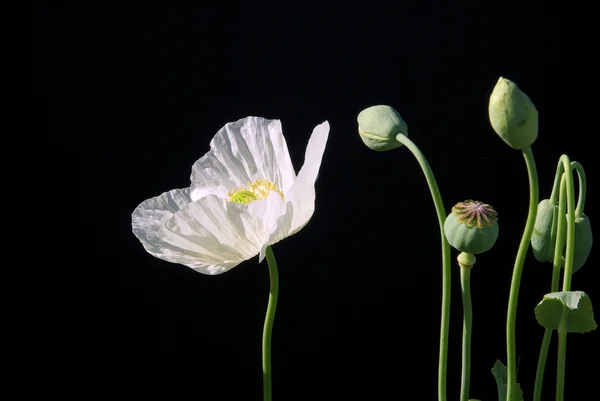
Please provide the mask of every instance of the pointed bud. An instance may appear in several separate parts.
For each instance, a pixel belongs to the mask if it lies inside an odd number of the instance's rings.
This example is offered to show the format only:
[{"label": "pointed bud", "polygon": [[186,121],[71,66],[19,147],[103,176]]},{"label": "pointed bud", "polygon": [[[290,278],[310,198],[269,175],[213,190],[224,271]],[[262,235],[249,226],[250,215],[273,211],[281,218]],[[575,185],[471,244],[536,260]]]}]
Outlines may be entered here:
[{"label": "pointed bud", "polygon": [[500,77],[489,99],[489,116],[490,122],[495,132],[510,146],[515,149],[524,149],[530,146],[536,140],[538,133],[538,113],[536,107],[527,95],[519,89],[515,83],[507,79]]},{"label": "pointed bud", "polygon": [[377,151],[385,151],[394,149],[403,145],[396,140],[396,135],[401,134],[408,135],[407,125],[397,111],[391,107],[386,105],[376,105],[365,109],[359,113],[357,118],[358,124],[358,131],[363,142],[371,149]]}]

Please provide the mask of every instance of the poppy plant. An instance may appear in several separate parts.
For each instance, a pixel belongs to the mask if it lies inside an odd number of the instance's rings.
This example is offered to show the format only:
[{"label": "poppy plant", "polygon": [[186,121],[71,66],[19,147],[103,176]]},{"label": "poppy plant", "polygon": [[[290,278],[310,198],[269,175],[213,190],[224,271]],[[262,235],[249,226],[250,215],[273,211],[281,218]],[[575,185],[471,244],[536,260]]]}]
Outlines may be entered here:
[{"label": "poppy plant", "polygon": [[259,254],[259,263],[266,257],[270,275],[270,292],[263,332],[263,396],[265,401],[272,401],[271,368],[271,336],[278,295],[278,276],[276,259],[270,246],[299,231],[310,221],[315,209],[315,185],[329,133],[329,125],[327,121],[315,127],[307,145],[304,164],[296,176],[282,130],[280,121],[256,117],[248,117],[225,125],[212,139],[209,152],[193,164],[190,188],[174,189],[142,202],[132,213],[133,233],[151,255],[169,262],[182,264],[208,276],[220,274]]}]

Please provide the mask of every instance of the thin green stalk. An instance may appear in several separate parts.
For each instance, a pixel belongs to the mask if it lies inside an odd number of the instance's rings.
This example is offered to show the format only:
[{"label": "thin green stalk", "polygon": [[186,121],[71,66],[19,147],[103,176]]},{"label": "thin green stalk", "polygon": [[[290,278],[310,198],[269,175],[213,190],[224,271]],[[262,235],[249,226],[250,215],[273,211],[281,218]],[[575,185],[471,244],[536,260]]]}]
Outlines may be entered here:
[{"label": "thin green stalk", "polygon": [[446,401],[446,386],[449,322],[450,318],[451,272],[450,245],[446,239],[444,231],[444,226],[446,214],[442,198],[440,194],[438,186],[433,173],[425,157],[416,145],[405,135],[400,134],[396,136],[396,140],[406,146],[414,155],[423,171],[433,199],[438,218],[441,239],[442,255],[442,296],[439,353],[438,378],[438,401]]},{"label": "thin green stalk", "polygon": [[536,372],[535,382],[534,389],[533,401],[540,401],[542,392],[544,374],[547,356],[550,343],[553,332],[553,329],[545,329],[543,338],[540,350]]},{"label": "thin green stalk", "polygon": [[560,185],[560,196],[558,204],[557,215],[559,216],[557,224],[557,231],[553,259],[552,281],[551,286],[551,292],[555,292],[559,291],[561,269],[563,265],[563,254],[565,239],[567,235],[568,223],[567,219],[561,217],[565,216],[568,202],[566,198],[567,193],[566,174],[563,173]]},{"label": "thin green stalk", "polygon": [[571,281],[573,266],[573,259],[575,240],[575,201],[573,175],[572,176],[571,165],[568,156],[564,155],[560,157],[564,165],[567,203],[567,232],[565,258],[563,280],[563,291],[569,291],[571,286]]},{"label": "thin green stalk", "polygon": [[[566,220],[558,217],[557,228],[554,252],[551,288],[551,292],[557,292],[559,288],[561,265],[562,267],[562,245],[564,241],[566,232],[565,228]],[[553,332],[553,329],[545,329],[537,365],[534,389],[533,401],[541,401],[541,397],[543,385],[543,380],[547,355]],[[566,205],[565,194],[566,194],[564,174],[561,173],[562,179],[560,182],[560,195],[558,201],[558,205],[557,216],[564,216],[566,211]],[[559,168],[562,172],[562,163]]]},{"label": "thin green stalk", "polygon": [[582,165],[576,161],[571,162],[571,167],[576,170],[578,174],[579,184],[579,191],[578,200],[575,212],[575,217],[581,217],[585,206],[586,194],[586,189],[587,185],[585,172]]},{"label": "thin green stalk", "polygon": [[558,351],[557,372],[556,395],[556,401],[564,401],[564,384],[565,370],[566,350],[567,332],[558,328]]},{"label": "thin green stalk", "polygon": [[557,205],[561,188],[560,187],[562,180],[564,169],[564,163],[562,157],[559,160],[555,173],[555,176],[552,189],[550,200],[553,205]]},{"label": "thin green stalk", "polygon": [[472,324],[472,306],[470,284],[470,276],[472,265],[466,265],[459,262],[460,268],[461,289],[463,306],[463,326],[462,349],[462,364],[461,387],[460,401],[469,401],[470,386],[471,350]]},{"label": "thin green stalk", "polygon": [[528,251],[537,213],[538,201],[538,182],[537,171],[534,158],[531,147],[527,147],[523,152],[527,168],[530,188],[530,198],[528,215],[523,235],[518,250],[515,262],[513,269],[508,306],[506,330],[507,340],[507,397],[509,401],[518,400],[517,371],[516,342],[515,338],[516,316],[519,290],[521,277],[525,259]]},{"label": "thin green stalk", "polygon": [[[560,157],[564,164],[567,205],[567,233],[562,291],[570,291],[573,266],[573,260],[575,240],[575,199],[573,177],[571,169],[571,164],[568,156],[564,155]],[[558,327],[558,347],[557,368],[556,391],[556,401],[562,401],[564,398],[564,388],[566,360],[566,353],[567,333],[562,327]]]},{"label": "thin green stalk", "polygon": [[272,331],[278,296],[278,290],[279,284],[277,264],[274,254],[270,245],[266,249],[266,258],[268,263],[270,280],[270,291],[263,332],[262,350],[263,362],[263,401],[272,401],[272,379],[271,356],[271,343]]}]

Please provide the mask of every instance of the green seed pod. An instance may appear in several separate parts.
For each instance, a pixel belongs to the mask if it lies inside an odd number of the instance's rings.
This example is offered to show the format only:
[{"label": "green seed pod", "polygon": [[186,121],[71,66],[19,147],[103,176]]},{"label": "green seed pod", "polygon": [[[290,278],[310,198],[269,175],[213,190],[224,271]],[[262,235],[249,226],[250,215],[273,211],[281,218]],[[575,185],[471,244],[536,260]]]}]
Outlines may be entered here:
[{"label": "green seed pod", "polygon": [[[575,218],[575,242],[573,258],[573,268],[572,272],[574,273],[580,269],[586,262],[592,248],[593,240],[591,226],[589,218],[584,214],[581,216]],[[564,266],[564,253],[563,255],[563,268]]]},{"label": "green seed pod", "polygon": [[492,248],[495,243],[498,236],[499,228],[497,222],[497,213],[491,206],[477,201],[467,200],[467,201],[456,204],[446,219],[444,226],[444,231],[447,239],[451,246],[461,252],[473,254],[480,254]]},{"label": "green seed pod", "polygon": [[495,132],[510,146],[515,149],[524,149],[530,146],[536,140],[538,133],[538,113],[536,107],[527,95],[519,89],[515,83],[507,79],[500,77],[490,97],[488,110],[490,122]]},{"label": "green seed pod", "polygon": [[377,151],[385,151],[394,149],[403,145],[396,140],[396,135],[401,134],[408,135],[407,125],[397,111],[391,107],[386,105],[376,105],[365,109],[359,113],[357,118],[358,124],[358,131],[363,142],[371,149]]},{"label": "green seed pod", "polygon": [[556,238],[556,233],[558,210],[558,206],[551,203],[549,199],[544,199],[539,203],[533,233],[532,232],[531,243],[532,248],[535,258],[540,262],[546,262],[553,263]]}]

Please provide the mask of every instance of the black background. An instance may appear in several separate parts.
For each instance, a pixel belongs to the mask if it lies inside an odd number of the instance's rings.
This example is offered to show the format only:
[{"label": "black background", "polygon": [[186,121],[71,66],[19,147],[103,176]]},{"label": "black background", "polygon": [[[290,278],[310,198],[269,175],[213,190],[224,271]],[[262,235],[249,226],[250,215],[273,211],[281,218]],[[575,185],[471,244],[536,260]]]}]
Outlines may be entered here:
[{"label": "black background", "polygon": [[[447,208],[468,197],[491,203],[499,213],[500,236],[493,250],[480,256],[471,276],[474,307],[472,397],[492,401],[498,396],[490,369],[498,357],[505,362],[505,317],[512,266],[527,214],[528,184],[522,154],[506,146],[492,131],[487,116],[487,99],[500,75],[515,81],[533,100],[540,114],[540,134],[533,148],[538,166],[541,199],[549,196],[557,160],[563,152],[585,165],[589,184],[587,213],[594,225],[597,181],[593,143],[597,134],[597,89],[590,10],[540,1],[455,3],[436,1],[370,2],[149,2],[80,2],[37,5],[33,11],[33,115],[44,137],[38,163],[43,173],[36,183],[44,213],[44,232],[28,267],[20,272],[22,302],[14,308],[18,338],[11,347],[18,353],[27,385],[19,393],[42,391],[43,399],[112,400],[261,400],[260,340],[268,290],[267,266],[252,258],[224,275],[208,276],[150,257],[131,232],[130,214],[140,202],[168,190],[188,186],[192,163],[208,151],[209,140],[223,124],[250,115],[280,119],[296,171],[302,166],[306,143],[314,126],[328,119],[332,129],[317,183],[317,209],[310,223],[299,233],[273,246],[280,266],[280,298],[273,336],[274,394],[276,400],[347,400],[436,399],[441,277],[441,258],[436,216],[426,183],[416,161],[405,148],[379,154],[364,147],[357,133],[356,116],[364,107],[386,103],[397,109],[409,125],[409,134],[430,160]],[[550,286],[550,267],[536,262],[530,252],[522,279],[517,327],[519,377],[526,395],[530,399],[542,332],[531,311]],[[597,387],[598,333],[568,336],[566,399],[586,399]],[[448,385],[449,400],[459,399],[461,313],[458,269],[454,267]],[[596,251],[592,251],[586,267],[574,276],[572,288],[588,292],[596,305],[600,300]],[[553,342],[548,362],[544,400],[553,399],[556,346]]]}]

